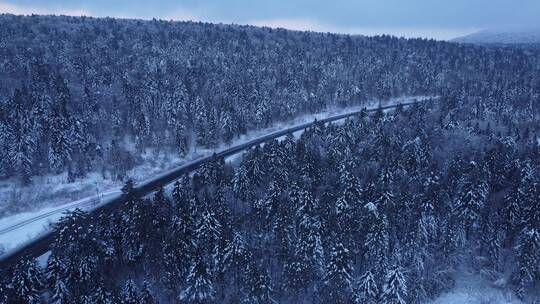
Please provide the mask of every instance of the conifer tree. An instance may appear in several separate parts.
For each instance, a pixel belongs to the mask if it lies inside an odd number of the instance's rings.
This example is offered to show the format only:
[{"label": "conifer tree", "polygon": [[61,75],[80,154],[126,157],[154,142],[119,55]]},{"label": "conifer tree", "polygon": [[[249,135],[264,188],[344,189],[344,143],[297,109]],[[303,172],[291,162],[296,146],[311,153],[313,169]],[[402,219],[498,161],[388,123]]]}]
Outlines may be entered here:
[{"label": "conifer tree", "polygon": [[220,224],[215,217],[214,213],[207,207],[206,207],[202,214],[194,232],[197,239],[197,246],[202,249],[214,259],[214,263],[218,262],[217,261],[220,248],[219,246],[222,233],[222,228]]},{"label": "conifer tree", "polygon": [[55,281],[53,286],[52,288],[52,292],[50,297],[51,303],[58,304],[66,304],[71,302],[70,295],[70,293],[67,287],[63,281],[63,280],[60,279]]},{"label": "conifer tree", "polygon": [[368,220],[367,225],[368,229],[364,241],[364,245],[366,256],[369,265],[372,265],[374,274],[380,277],[385,274],[387,266],[389,245],[388,222],[385,215],[381,213],[376,213],[376,208],[374,211],[370,211],[367,220]]},{"label": "conifer tree", "polygon": [[351,256],[349,250],[339,243],[334,245],[330,253],[328,265],[327,263],[325,276],[323,280],[323,298],[327,301],[335,303],[348,303],[352,295],[352,279],[351,275],[353,268],[351,260]]},{"label": "conifer tree", "polygon": [[11,140],[9,153],[11,164],[18,173],[20,179],[23,184],[27,184],[30,183],[33,169],[33,155],[35,148],[35,140],[32,133],[32,124],[30,120],[30,113],[25,113],[23,97],[24,99],[23,93],[19,90],[15,90],[13,101],[14,107],[13,114],[11,118],[12,123],[11,130],[8,134],[5,134],[5,140]]},{"label": "conifer tree", "polygon": [[8,301],[16,303],[40,303],[41,293],[43,285],[42,284],[42,274],[35,261],[28,258],[24,258],[17,263],[13,272],[10,283],[10,288],[13,292],[13,298]]},{"label": "conifer tree", "polygon": [[353,298],[353,302],[359,304],[376,304],[378,300],[379,292],[375,279],[371,271],[368,270],[359,278],[354,290]]},{"label": "conifer tree", "polygon": [[539,271],[538,266],[540,262],[540,235],[539,231],[533,228],[524,228],[520,234],[517,244],[515,248],[517,261],[517,269],[514,275],[517,282],[516,292],[519,298],[523,298],[527,289],[537,280],[539,279]]},{"label": "conifer tree", "polygon": [[94,290],[94,291],[89,299],[91,303],[100,304],[111,304],[115,303],[115,299],[110,291],[106,289],[103,282],[100,282]]},{"label": "conifer tree", "polygon": [[245,241],[243,237],[239,232],[234,232],[232,239],[227,244],[224,249],[222,265],[225,270],[229,270],[233,272],[236,276],[241,268],[245,266],[247,262],[249,257],[249,253],[246,247]]},{"label": "conifer tree", "polygon": [[240,166],[235,172],[233,179],[233,190],[236,196],[243,200],[251,199],[253,196],[252,189],[250,186],[250,179],[248,170],[245,163],[243,161]]},{"label": "conifer tree", "polygon": [[204,263],[201,250],[194,256],[194,260],[187,277],[186,288],[179,294],[179,299],[191,303],[203,304],[206,303],[211,303],[214,298],[215,291],[209,267]]},{"label": "conifer tree", "polygon": [[386,277],[386,282],[382,291],[381,296],[381,304],[406,304],[407,288],[406,283],[402,268],[399,266],[395,266],[389,270]]},{"label": "conifer tree", "polygon": [[137,287],[132,279],[128,279],[125,284],[124,288],[122,292],[122,304],[136,304],[141,303],[139,300],[139,293]]},{"label": "conifer tree", "polygon": [[464,178],[459,195],[454,206],[454,211],[456,215],[462,223],[465,235],[465,237],[470,237],[470,234],[477,228],[479,224],[481,208],[484,206],[487,196],[487,186],[481,176],[479,176],[478,167],[476,163],[472,162],[469,166],[471,167],[468,175]]},{"label": "conifer tree", "polygon": [[72,148],[69,137],[70,123],[70,117],[67,111],[67,100],[60,100],[52,109],[50,126],[51,138],[49,157],[49,161],[54,172],[59,173],[71,162],[71,156]]},{"label": "conifer tree", "polygon": [[51,255],[47,261],[46,278],[47,284],[52,291],[51,294],[51,301],[58,304],[65,303],[69,303],[70,299],[70,292],[66,284],[67,268],[64,262],[59,257],[55,255]]},{"label": "conifer tree", "polygon": [[267,304],[272,303],[276,303],[272,296],[273,290],[271,285],[270,278],[267,272],[259,266],[249,263],[246,278],[246,288],[247,297],[246,302],[255,304],[256,303]]},{"label": "conifer tree", "polygon": [[143,304],[155,304],[157,303],[154,298],[151,292],[150,288],[150,284],[145,280],[143,283],[143,287],[141,292],[140,303]]}]

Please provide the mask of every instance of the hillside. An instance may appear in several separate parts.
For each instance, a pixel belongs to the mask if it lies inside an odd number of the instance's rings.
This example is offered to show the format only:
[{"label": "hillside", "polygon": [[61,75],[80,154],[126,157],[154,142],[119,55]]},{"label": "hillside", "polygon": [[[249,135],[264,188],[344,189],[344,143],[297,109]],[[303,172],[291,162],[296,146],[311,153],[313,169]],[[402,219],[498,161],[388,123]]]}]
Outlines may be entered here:
[{"label": "hillside", "polygon": [[540,29],[513,29],[509,30],[485,30],[481,31],[465,36],[456,38],[451,41],[464,43],[485,44],[540,44]]},{"label": "hillside", "polygon": [[[220,24],[70,17],[1,15],[0,20],[0,180],[21,192],[34,190],[32,185],[52,175],[63,176],[68,185],[95,175],[124,184],[116,208],[87,212],[74,209],[57,222],[40,268],[32,255],[0,269],[0,303],[293,303],[380,304],[521,301],[534,304],[540,300],[540,150],[538,143],[540,112],[540,49],[493,45],[487,46],[385,36],[364,37]],[[198,148],[209,150],[271,125],[330,108],[365,105],[368,100],[389,100],[395,96],[438,96],[428,102],[358,113],[356,117],[333,125],[318,121],[296,137],[291,134],[255,146],[229,163],[216,156],[179,178],[172,188],[153,189],[154,196],[138,193],[128,172],[154,154],[184,157]]]},{"label": "hillside", "polygon": [[[387,99],[391,97],[452,94],[464,89],[478,96],[500,96],[499,88],[507,88],[504,103],[517,101],[534,92],[525,87],[539,74],[527,69],[516,79],[515,68],[537,66],[538,56],[518,50],[493,50],[420,39],[400,39],[388,36],[366,37],[289,31],[255,27],[183,22],[149,21],[79,17],[21,16],[1,15],[0,23],[0,178],[18,180],[24,185],[30,184],[33,177],[67,172],[66,182],[72,182],[93,172],[114,180],[123,180],[130,169],[141,163],[142,155],[150,149],[182,156],[198,146],[211,147],[228,142],[247,131],[263,128],[273,123],[334,106],[356,105],[371,99]],[[486,80],[494,84],[485,87]]]}]

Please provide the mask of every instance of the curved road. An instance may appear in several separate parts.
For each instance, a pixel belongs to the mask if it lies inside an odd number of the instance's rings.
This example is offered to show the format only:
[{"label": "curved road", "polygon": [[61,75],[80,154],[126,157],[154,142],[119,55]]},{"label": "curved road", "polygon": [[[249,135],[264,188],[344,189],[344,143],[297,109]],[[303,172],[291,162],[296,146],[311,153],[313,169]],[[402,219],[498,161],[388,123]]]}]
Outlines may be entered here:
[{"label": "curved road", "polygon": [[[135,188],[136,195],[144,196],[159,188],[169,184],[173,182],[185,174],[194,171],[205,162],[215,157],[219,158],[223,158],[237,154],[247,149],[265,142],[274,139],[305,129],[313,125],[313,121],[268,134],[221,151],[210,156],[203,157],[185,164],[179,167],[161,174],[150,180],[141,184]],[[49,230],[36,238],[18,247],[3,254],[0,258],[0,268],[7,267],[21,258],[25,256],[39,257],[48,251],[50,245],[54,239],[55,230]],[[318,121],[322,123],[326,123],[340,120],[363,113],[361,111],[371,112],[396,108],[398,105],[407,106],[417,103],[416,101],[384,106],[376,108],[365,109],[344,114],[332,116]],[[15,225],[0,230],[0,235],[19,228],[30,223],[40,220],[47,216],[50,216],[81,205],[90,204],[85,198],[79,205],[75,204],[46,213],[33,218],[28,219]],[[122,197],[118,194],[112,198],[88,210],[93,213],[104,212],[112,212],[119,206],[122,201]]]}]

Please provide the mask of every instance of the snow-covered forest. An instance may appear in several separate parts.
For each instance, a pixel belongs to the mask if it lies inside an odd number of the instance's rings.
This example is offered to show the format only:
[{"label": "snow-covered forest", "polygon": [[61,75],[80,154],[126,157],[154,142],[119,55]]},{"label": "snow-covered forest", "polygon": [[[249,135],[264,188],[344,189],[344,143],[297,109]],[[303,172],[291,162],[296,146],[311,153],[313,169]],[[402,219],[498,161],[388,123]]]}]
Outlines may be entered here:
[{"label": "snow-covered forest", "polygon": [[467,105],[443,98],[439,103],[425,104],[388,113],[380,112],[348,121],[342,125],[315,125],[295,141],[291,136],[250,150],[236,168],[217,159],[204,165],[193,177],[184,176],[174,186],[170,196],[160,189],[152,198],[144,199],[132,195],[133,185],[128,181],[123,190],[126,201],[118,213],[91,215],[77,211],[66,216],[57,226],[58,233],[44,271],[29,260],[23,260],[4,277],[3,293],[9,303],[26,303],[46,290],[50,301],[56,303],[156,303],[241,303],[424,303],[452,288],[464,268],[523,299],[534,297],[539,285],[540,198],[540,153],[531,133],[521,128],[525,120],[508,117],[495,126],[476,116]]},{"label": "snow-covered forest", "polygon": [[1,15],[0,23],[0,178],[18,178],[23,183],[30,183],[33,176],[67,171],[71,181],[84,176],[90,171],[97,171],[112,179],[124,179],[126,171],[137,163],[142,152],[149,147],[186,154],[193,145],[215,146],[249,130],[261,128],[276,120],[285,120],[301,113],[317,111],[330,104],[343,105],[360,103],[370,98],[386,99],[393,96],[440,95],[452,94],[461,101],[476,105],[474,110],[480,113],[487,103],[500,115],[512,106],[538,111],[538,88],[539,51],[534,49],[487,48],[416,39],[408,40],[386,36],[370,38],[354,36],[300,32],[251,27],[177,22],[35,16],[26,17]]},{"label": "snow-covered forest", "polygon": [[44,268],[28,257],[9,269],[0,269],[0,303],[321,303],[427,303],[451,290],[465,271],[510,294],[513,299],[529,303],[540,300],[540,155],[537,135],[540,112],[540,49],[532,47],[486,47],[419,39],[403,39],[387,36],[370,37],[287,31],[256,27],[158,21],[1,15],[0,24],[0,179],[19,179],[24,186],[35,176],[64,171],[71,181],[97,170],[112,179],[125,179],[126,170],[137,163],[145,148],[162,149],[185,155],[193,145],[214,146],[254,129],[332,105],[357,105],[369,99],[384,99],[405,95],[441,96],[431,101],[347,120],[344,124],[317,124],[295,139],[291,136],[251,150],[235,165],[216,159],[177,181],[170,193],[161,189],[151,197],[137,197],[129,180],[123,188],[125,203],[114,213],[89,214],[78,210],[67,215],[56,226],[56,237]]}]

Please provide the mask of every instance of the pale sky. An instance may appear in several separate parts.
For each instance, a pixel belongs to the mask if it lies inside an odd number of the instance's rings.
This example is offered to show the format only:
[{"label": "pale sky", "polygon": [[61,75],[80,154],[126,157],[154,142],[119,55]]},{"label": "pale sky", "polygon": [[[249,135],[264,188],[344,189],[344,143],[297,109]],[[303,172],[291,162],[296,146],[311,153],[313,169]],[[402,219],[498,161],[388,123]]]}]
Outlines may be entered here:
[{"label": "pale sky", "polygon": [[55,0],[0,0],[0,13],[27,14],[48,14],[81,15],[101,17],[106,16],[128,18],[203,21],[217,23],[230,23],[260,25],[300,30],[371,35],[384,33],[407,37],[419,37],[441,39],[449,39],[484,29],[504,28],[509,27],[540,28],[540,0],[333,0],[329,1],[315,0],[184,0],[177,1],[169,0],[142,1],[138,0]]}]

